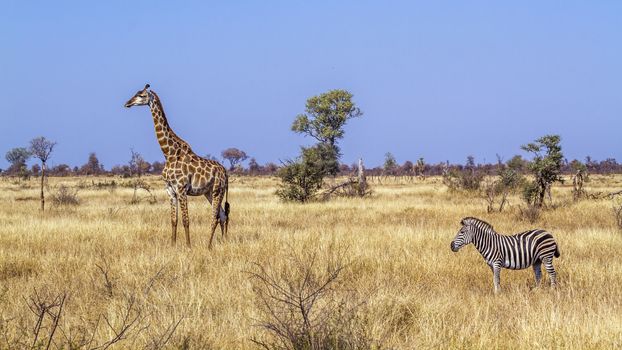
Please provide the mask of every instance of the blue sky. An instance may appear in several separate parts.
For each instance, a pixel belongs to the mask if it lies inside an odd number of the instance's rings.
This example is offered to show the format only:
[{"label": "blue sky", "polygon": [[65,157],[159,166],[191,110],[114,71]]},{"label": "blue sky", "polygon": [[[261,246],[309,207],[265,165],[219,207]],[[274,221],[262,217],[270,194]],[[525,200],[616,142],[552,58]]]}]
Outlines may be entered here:
[{"label": "blue sky", "polygon": [[303,110],[307,98],[334,88],[348,89],[365,115],[349,124],[342,142],[343,162],[350,163],[362,155],[368,165],[379,165],[390,150],[400,162],[424,157],[429,162],[462,162],[470,154],[480,161],[494,161],[497,153],[508,159],[521,151],[519,146],[547,133],[560,133],[567,158],[622,158],[619,135],[622,125],[622,1],[210,1],[192,2],[148,1],[52,2],[4,1],[0,3],[0,169],[7,166],[3,153],[41,134],[59,143],[50,163],[85,164],[89,152],[96,152],[106,167],[127,162],[131,146],[149,160],[162,160],[147,108],[124,109],[122,104],[148,81],[161,98],[171,125],[200,154],[218,154],[227,147],[239,147],[262,163],[296,156],[299,146],[313,141],[289,131],[292,120]]}]

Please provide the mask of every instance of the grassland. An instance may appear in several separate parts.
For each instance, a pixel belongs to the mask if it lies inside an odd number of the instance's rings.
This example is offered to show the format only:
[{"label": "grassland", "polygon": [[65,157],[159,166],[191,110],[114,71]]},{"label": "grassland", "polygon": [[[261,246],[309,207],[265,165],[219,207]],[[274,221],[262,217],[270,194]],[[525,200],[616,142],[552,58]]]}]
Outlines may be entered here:
[{"label": "grassland", "polygon": [[[0,180],[0,348],[24,348],[32,345],[37,317],[29,308],[33,299],[47,300],[66,292],[67,298],[50,348],[94,348],[114,339],[126,324],[136,319],[113,348],[185,348],[245,349],[258,347],[250,339],[265,339],[269,335],[258,325],[264,317],[249,274],[257,264],[277,272],[287,268],[290,254],[316,250],[322,258],[337,250],[348,263],[340,276],[340,285],[363,301],[357,320],[367,338],[380,348],[408,349],[419,348],[622,348],[622,234],[615,225],[609,200],[584,200],[573,204],[569,187],[554,187],[553,196],[558,209],[546,212],[535,225],[518,219],[516,212],[520,199],[512,196],[510,209],[503,213],[487,214],[483,199],[448,192],[437,178],[411,182],[401,179],[374,183],[372,196],[361,199],[336,198],[328,202],[303,205],[279,202],[274,195],[277,181],[269,178],[232,178],[229,195],[232,211],[229,237],[207,250],[208,206],[203,197],[190,199],[192,250],[185,249],[182,238],[174,248],[170,246],[169,204],[161,181],[155,177],[147,179],[158,199],[154,205],[145,200],[132,204],[133,189],[126,187],[96,186],[111,182],[112,178],[49,178],[50,192],[62,184],[79,188],[77,206],[61,206],[48,202],[46,213],[39,213],[37,181],[23,182],[7,179]],[[493,295],[491,272],[472,246],[453,254],[448,247],[464,216],[476,216],[491,222],[499,232],[510,233],[538,226],[552,231],[561,248],[561,258],[555,260],[559,281],[558,289],[550,289],[545,275],[543,287],[534,289],[532,270],[501,271],[502,294]],[[622,188],[622,177],[593,177],[587,191],[613,191]],[[49,315],[44,318],[39,338],[44,348],[53,320]]]}]

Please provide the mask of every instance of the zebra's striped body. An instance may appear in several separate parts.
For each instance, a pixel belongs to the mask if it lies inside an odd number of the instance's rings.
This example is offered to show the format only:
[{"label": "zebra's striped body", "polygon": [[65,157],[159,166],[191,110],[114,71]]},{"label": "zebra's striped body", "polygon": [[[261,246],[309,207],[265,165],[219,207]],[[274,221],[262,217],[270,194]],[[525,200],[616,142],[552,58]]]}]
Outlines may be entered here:
[{"label": "zebra's striped body", "polygon": [[493,272],[495,292],[500,289],[500,268],[515,269],[523,269],[533,266],[536,284],[540,284],[541,274],[541,265],[543,264],[551,280],[551,285],[556,285],[556,273],[552,264],[553,257],[560,257],[559,249],[552,235],[548,231],[537,229],[524,232],[509,236],[497,234],[490,224],[476,218],[468,217],[460,221],[463,226],[451,244],[452,251],[456,252],[465,245],[473,243]]}]

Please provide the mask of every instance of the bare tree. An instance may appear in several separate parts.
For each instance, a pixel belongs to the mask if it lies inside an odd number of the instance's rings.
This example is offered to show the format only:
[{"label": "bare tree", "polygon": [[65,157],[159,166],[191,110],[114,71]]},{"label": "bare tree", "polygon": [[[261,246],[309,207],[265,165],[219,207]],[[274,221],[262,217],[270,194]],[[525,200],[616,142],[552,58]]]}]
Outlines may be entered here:
[{"label": "bare tree", "polygon": [[43,212],[45,206],[44,189],[44,185],[46,173],[46,163],[50,156],[56,144],[56,142],[49,140],[42,136],[32,139],[30,142],[30,147],[29,151],[33,156],[41,161],[41,188],[40,193],[41,205],[41,209]]},{"label": "bare tree", "polygon": [[143,174],[148,173],[151,166],[150,162],[145,161],[141,154],[135,151],[131,147],[131,158],[129,162],[130,176],[131,178],[135,174],[140,178]]}]

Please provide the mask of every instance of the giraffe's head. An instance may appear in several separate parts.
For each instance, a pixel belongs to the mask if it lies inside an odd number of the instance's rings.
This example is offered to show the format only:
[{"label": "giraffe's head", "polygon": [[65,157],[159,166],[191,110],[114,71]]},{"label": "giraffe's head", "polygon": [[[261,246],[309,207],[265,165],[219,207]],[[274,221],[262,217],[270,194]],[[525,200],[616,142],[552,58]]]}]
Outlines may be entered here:
[{"label": "giraffe's head", "polygon": [[148,91],[150,85],[146,84],[144,88],[145,89],[140,90],[129,100],[125,103],[125,107],[129,108],[133,106],[135,106],[148,105],[149,103],[150,97]]}]

